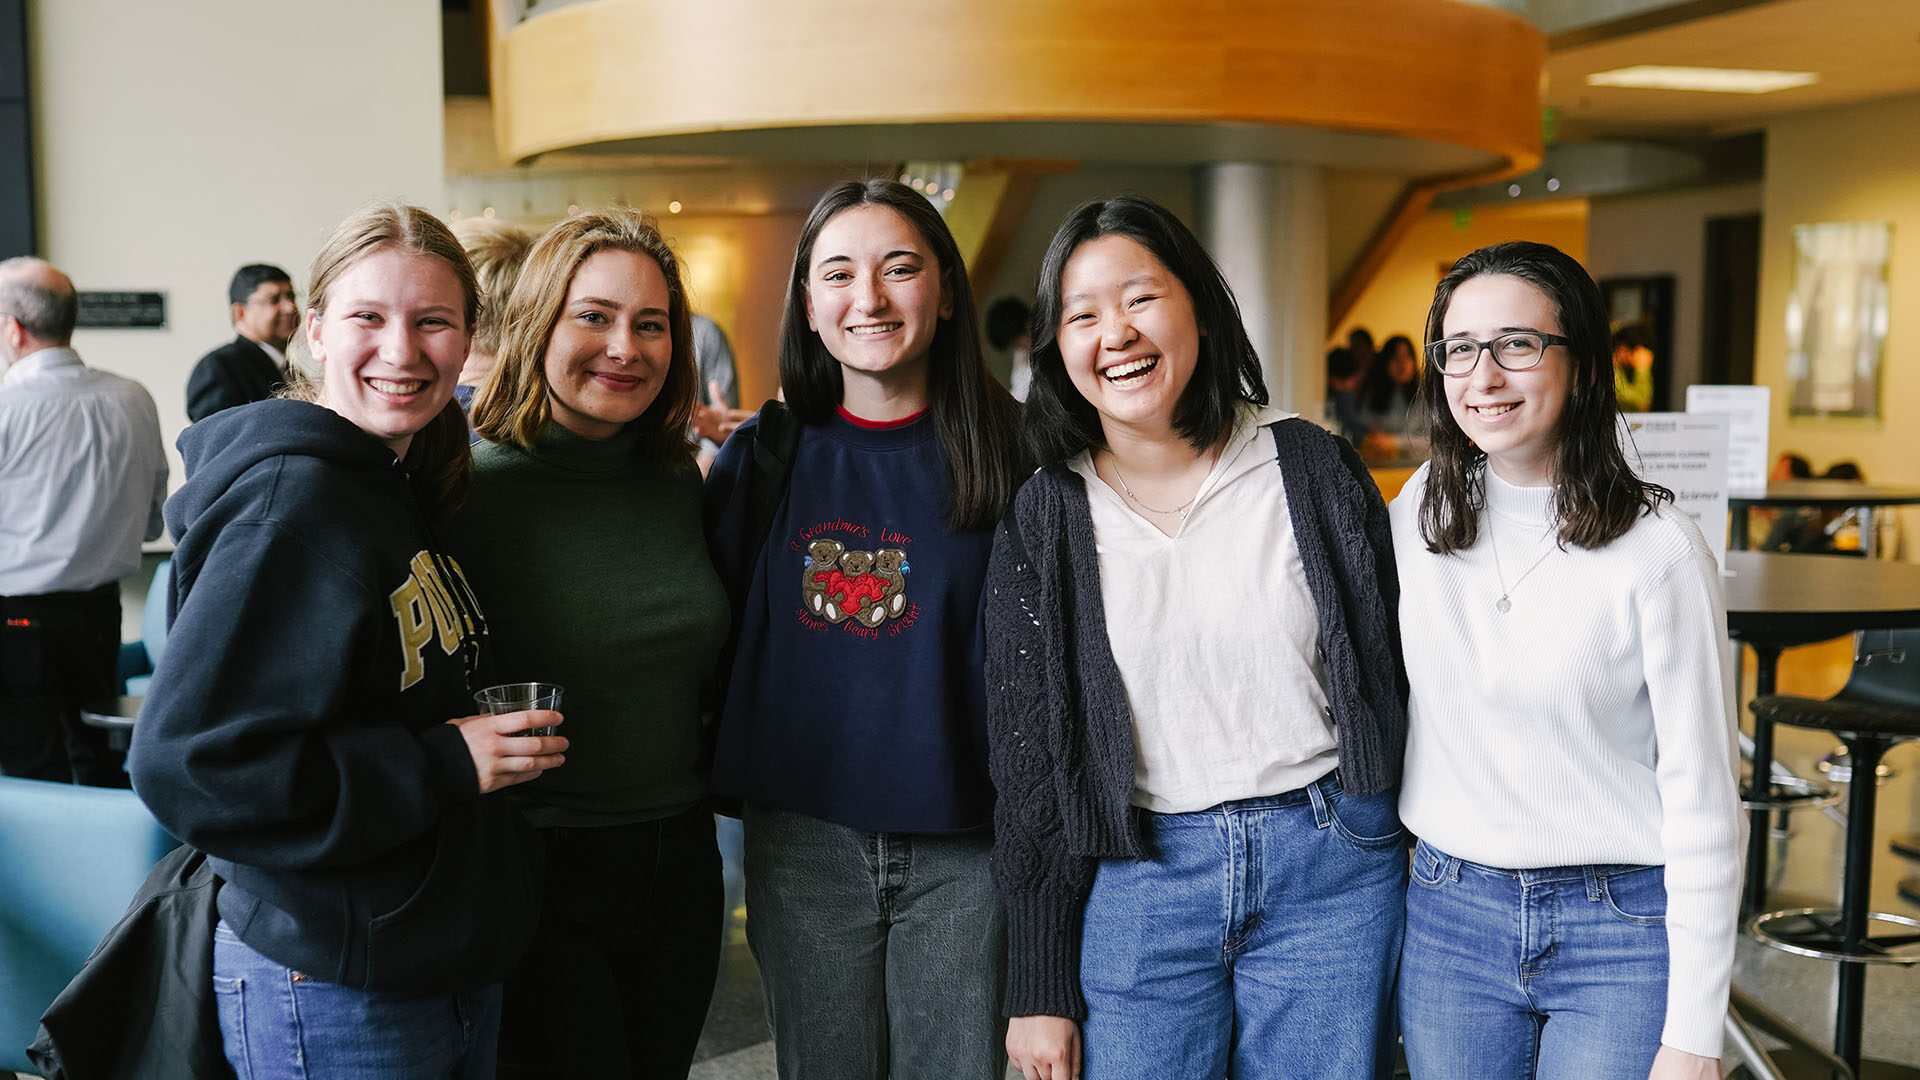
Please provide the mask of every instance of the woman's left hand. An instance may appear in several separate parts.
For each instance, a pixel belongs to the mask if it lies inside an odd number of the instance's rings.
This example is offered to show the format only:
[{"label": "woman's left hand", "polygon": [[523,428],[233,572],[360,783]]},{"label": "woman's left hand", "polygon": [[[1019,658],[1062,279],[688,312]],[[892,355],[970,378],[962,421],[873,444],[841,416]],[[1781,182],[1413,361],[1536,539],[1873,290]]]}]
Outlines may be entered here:
[{"label": "woman's left hand", "polygon": [[1722,1074],[1719,1060],[1684,1052],[1663,1044],[1658,1050],[1649,1074],[1649,1080],[1721,1080]]}]

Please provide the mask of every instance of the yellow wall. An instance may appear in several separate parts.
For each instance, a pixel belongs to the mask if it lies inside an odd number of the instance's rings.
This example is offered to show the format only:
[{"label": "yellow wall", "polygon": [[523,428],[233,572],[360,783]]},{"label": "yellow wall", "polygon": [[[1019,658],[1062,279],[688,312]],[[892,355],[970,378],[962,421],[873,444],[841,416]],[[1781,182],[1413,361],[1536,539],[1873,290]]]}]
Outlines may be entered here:
[{"label": "yellow wall", "polygon": [[273,262],[289,271],[304,302],[307,270],[317,247],[342,217],[370,199],[399,197],[437,208],[443,188],[441,41],[438,7],[373,0],[332,0],[323,4],[241,3],[236,0],[174,0],[156,5],[109,0],[50,0],[33,4],[29,25],[42,253],[88,290],[159,290],[167,295],[167,328],[159,330],[82,330],[74,343],[88,363],[144,382],[157,404],[177,488],[183,475],[172,442],[185,424],[185,383],[198,357],[233,337],[226,293],[232,273],[244,263]]},{"label": "yellow wall", "polygon": [[1343,343],[1350,328],[1367,327],[1378,344],[1396,333],[1421,341],[1425,318],[1443,270],[1457,259],[1481,247],[1506,240],[1523,239],[1551,244],[1584,262],[1587,244],[1587,204],[1583,199],[1474,208],[1463,229],[1457,225],[1453,211],[1430,211],[1402,237],[1389,261],[1368,286],[1342,324],[1333,329],[1332,341]]},{"label": "yellow wall", "polygon": [[[1756,381],[1772,387],[1771,453],[1791,451],[1805,455],[1818,470],[1843,457],[1857,460],[1870,481],[1920,486],[1920,143],[1908,136],[1920,128],[1920,95],[1849,107],[1797,115],[1768,126],[1761,261],[1760,322],[1757,333]],[[1880,220],[1891,224],[1893,239],[1889,276],[1891,320],[1883,358],[1880,416],[1875,419],[1790,418],[1787,414],[1785,307],[1795,273],[1792,228],[1803,223]],[[1920,554],[1920,511],[1902,513],[1905,558]]]},{"label": "yellow wall", "polygon": [[684,264],[694,308],[708,315],[727,332],[735,354],[741,405],[752,410],[774,396],[778,385],[778,331],[785,298],[785,286],[804,218],[799,213],[760,216],[672,217],[661,221],[662,229]]}]

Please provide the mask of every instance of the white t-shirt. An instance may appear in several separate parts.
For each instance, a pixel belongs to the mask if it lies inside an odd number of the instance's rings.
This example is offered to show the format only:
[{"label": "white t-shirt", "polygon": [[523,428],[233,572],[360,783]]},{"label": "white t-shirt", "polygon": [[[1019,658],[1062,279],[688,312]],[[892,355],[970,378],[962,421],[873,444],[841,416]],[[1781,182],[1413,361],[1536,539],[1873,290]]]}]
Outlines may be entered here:
[{"label": "white t-shirt", "polygon": [[1273,795],[1302,787],[1335,768],[1337,756],[1317,638],[1316,611],[1296,545],[1274,441],[1264,426],[1295,415],[1278,410],[1245,408],[1217,463],[1199,490],[1177,536],[1169,537],[1135,511],[1097,475],[1086,452],[1069,462],[1088,487],[1108,636],[1132,713],[1136,753],[1134,805],[1162,813],[1192,812],[1232,800]]}]

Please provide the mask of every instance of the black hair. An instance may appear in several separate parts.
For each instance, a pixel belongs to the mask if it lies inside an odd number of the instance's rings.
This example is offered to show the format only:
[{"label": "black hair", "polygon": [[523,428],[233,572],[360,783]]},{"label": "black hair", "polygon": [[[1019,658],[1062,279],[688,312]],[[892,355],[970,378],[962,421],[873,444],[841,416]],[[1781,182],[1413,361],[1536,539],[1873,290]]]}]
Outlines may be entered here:
[{"label": "black hair", "polygon": [[1178,279],[1191,298],[1200,334],[1196,368],[1173,413],[1173,430],[1203,453],[1228,434],[1239,402],[1266,405],[1268,396],[1257,354],[1245,330],[1235,298],[1222,273],[1189,228],[1167,209],[1141,196],[1122,196],[1087,202],[1071,212],[1055,232],[1043,260],[1031,326],[1033,378],[1023,413],[1022,432],[1029,453],[1042,465],[1062,462],[1085,450],[1106,446],[1097,410],[1075,388],[1065,370],[1057,339],[1063,305],[1062,278],[1069,259],[1082,244],[1108,235],[1124,236],[1140,245]]},{"label": "black hair", "polygon": [[[1378,347],[1374,362],[1368,371],[1357,396],[1360,406],[1374,413],[1386,413],[1394,406],[1396,397],[1403,403],[1410,403],[1416,398],[1419,385],[1419,368],[1423,366],[1421,352],[1406,335],[1392,335]],[[1412,354],[1416,365],[1414,378],[1405,384],[1397,383],[1393,380],[1391,371],[1392,361],[1396,351],[1403,344]]]},{"label": "black hair", "polygon": [[1623,325],[1612,333],[1611,342],[1612,348],[1617,349],[1623,346],[1632,349],[1645,347],[1651,350],[1655,346],[1651,330],[1644,323],[1636,322]]},{"label": "black hair", "polygon": [[874,178],[837,184],[822,195],[805,221],[796,249],[780,331],[779,371],[788,408],[804,423],[824,424],[842,402],[844,387],[841,366],[807,322],[807,293],[813,249],[823,227],[840,212],[859,206],[880,206],[894,211],[913,226],[932,253],[951,302],[951,316],[939,322],[928,352],[928,405],[948,466],[950,485],[949,526],[956,531],[989,528],[998,522],[1024,475],[1017,438],[1017,406],[1008,392],[987,373],[976,332],[977,317],[963,260],[946,223],[925,196],[894,180]]},{"label": "black hair", "polygon": [[1022,334],[1027,332],[1031,313],[1027,305],[1015,297],[1007,296],[997,300],[989,306],[985,318],[986,333],[989,344],[996,350],[1004,351]]},{"label": "black hair", "polygon": [[[1631,471],[1620,445],[1606,306],[1596,283],[1578,262],[1550,245],[1514,240],[1480,249],[1457,261],[1439,283],[1427,320],[1426,337],[1429,343],[1444,337],[1444,320],[1455,290],[1464,282],[1485,275],[1506,275],[1523,281],[1544,293],[1556,312],[1569,361],[1569,398],[1558,422],[1552,474],[1559,544],[1597,549],[1625,534],[1637,518],[1674,499],[1671,490],[1642,480]],[[1442,372],[1426,363],[1424,381],[1431,436],[1429,476],[1419,510],[1420,529],[1430,551],[1443,554],[1471,548],[1477,540],[1480,509],[1485,505],[1486,454],[1471,443],[1451,414]]]},{"label": "black hair", "polygon": [[1350,348],[1354,347],[1360,342],[1364,342],[1368,350],[1374,350],[1374,340],[1369,330],[1363,327],[1355,327],[1348,332],[1347,340]]},{"label": "black hair", "polygon": [[1845,460],[1831,465],[1822,473],[1821,479],[1859,481],[1863,480],[1863,473],[1860,467],[1855,461]]},{"label": "black hair", "polygon": [[1343,347],[1336,347],[1328,351],[1326,359],[1326,375],[1329,380],[1350,378],[1358,371],[1358,360],[1350,349]]},{"label": "black hair", "polygon": [[268,264],[248,264],[235,272],[229,287],[230,304],[245,304],[261,284],[276,283],[292,284],[290,276],[281,268]]}]

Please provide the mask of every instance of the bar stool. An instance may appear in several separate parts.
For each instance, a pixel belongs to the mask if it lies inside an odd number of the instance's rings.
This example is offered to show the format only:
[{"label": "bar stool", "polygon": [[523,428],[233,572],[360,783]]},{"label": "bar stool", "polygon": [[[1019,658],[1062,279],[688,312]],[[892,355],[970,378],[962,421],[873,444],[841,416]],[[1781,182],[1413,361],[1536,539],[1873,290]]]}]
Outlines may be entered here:
[{"label": "bar stool", "polygon": [[1865,974],[1867,964],[1920,964],[1920,920],[1869,910],[1876,790],[1874,772],[1887,748],[1920,735],[1920,630],[1862,632],[1852,672],[1845,687],[1828,701],[1774,695],[1758,698],[1751,704],[1756,719],[1830,731],[1842,737],[1857,771],[1848,791],[1848,820],[1840,911],[1798,908],[1756,915],[1747,928],[1762,943],[1796,954],[1837,961],[1841,964],[1835,1016],[1835,1053],[1860,1077],[1920,1077],[1920,1070],[1874,1061],[1862,1072],[1861,1034],[1865,1011]]}]

